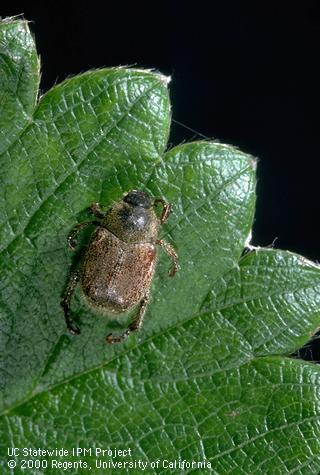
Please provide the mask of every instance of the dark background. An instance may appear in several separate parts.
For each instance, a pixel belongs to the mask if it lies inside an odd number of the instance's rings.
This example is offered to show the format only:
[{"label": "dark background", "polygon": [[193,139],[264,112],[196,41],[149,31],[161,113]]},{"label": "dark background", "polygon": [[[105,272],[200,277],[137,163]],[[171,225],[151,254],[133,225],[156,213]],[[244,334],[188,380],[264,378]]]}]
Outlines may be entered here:
[{"label": "dark background", "polygon": [[[204,136],[239,146],[243,150],[259,157],[257,195],[257,211],[252,242],[257,245],[269,245],[298,252],[313,260],[320,261],[320,249],[318,225],[320,207],[319,202],[319,147],[318,143],[319,111],[319,48],[320,17],[316,2],[299,2],[296,6],[290,2],[197,2],[189,3],[151,1],[145,4],[137,2],[101,2],[88,1],[66,2],[48,1],[29,6],[26,2],[11,2],[10,7],[0,6],[0,13],[3,17],[22,13],[31,21],[42,63],[42,91],[46,91],[55,83],[85,70],[104,66],[131,65],[157,69],[172,77],[171,92],[174,119],[192,129],[173,123],[170,144],[176,144]],[[311,357],[320,361],[320,343],[316,341],[313,345]],[[310,350],[305,350],[306,357],[310,357]]]}]

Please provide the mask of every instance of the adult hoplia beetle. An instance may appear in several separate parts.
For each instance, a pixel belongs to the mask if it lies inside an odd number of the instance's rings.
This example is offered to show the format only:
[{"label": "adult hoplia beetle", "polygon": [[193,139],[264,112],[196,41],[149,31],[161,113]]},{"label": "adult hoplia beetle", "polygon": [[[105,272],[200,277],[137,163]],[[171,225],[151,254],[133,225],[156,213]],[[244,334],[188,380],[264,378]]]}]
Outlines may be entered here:
[{"label": "adult hoplia beetle", "polygon": [[[71,322],[70,311],[71,298],[79,282],[83,293],[88,304],[97,310],[109,314],[117,314],[128,311],[137,305],[137,312],[131,324],[121,335],[115,336],[111,333],[105,338],[108,343],[122,342],[130,333],[141,328],[149,299],[149,291],[157,260],[157,246],[161,246],[171,258],[172,264],[169,275],[173,277],[178,269],[177,255],[173,247],[165,241],[158,238],[159,227],[169,218],[172,206],[162,198],[156,198],[152,200],[148,193],[132,189],[104,213],[98,203],[91,204],[91,211],[96,219],[75,225],[68,238],[69,247],[74,251],[76,244],[76,237],[79,231],[88,226],[96,227],[80,262],[71,274],[61,303],[64,313],[67,327],[72,334],[79,335],[81,330]],[[162,206],[162,211],[159,218],[156,212],[155,207],[159,202]]]}]

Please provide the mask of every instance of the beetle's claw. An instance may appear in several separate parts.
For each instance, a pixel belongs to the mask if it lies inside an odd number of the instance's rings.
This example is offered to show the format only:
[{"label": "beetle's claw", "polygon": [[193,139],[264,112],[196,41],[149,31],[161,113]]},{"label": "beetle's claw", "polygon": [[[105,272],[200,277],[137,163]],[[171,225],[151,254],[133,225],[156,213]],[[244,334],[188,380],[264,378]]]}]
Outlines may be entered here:
[{"label": "beetle's claw", "polygon": [[69,326],[68,329],[71,334],[75,335],[79,335],[81,332],[80,328],[76,326]]},{"label": "beetle's claw", "polygon": [[120,341],[118,337],[113,337],[113,334],[111,333],[107,335],[106,340],[107,343],[112,344],[116,342],[119,342]]},{"label": "beetle's claw", "polygon": [[179,266],[177,265],[175,265],[175,266],[169,269],[168,273],[169,277],[171,277],[175,276],[178,270],[179,270]]},{"label": "beetle's claw", "polygon": [[111,333],[107,335],[106,338],[106,342],[110,344],[114,343],[113,342],[113,340],[112,333]]},{"label": "beetle's claw", "polygon": [[125,338],[125,336],[123,335],[116,337],[115,338],[111,332],[110,334],[108,334],[106,338],[106,342],[110,344],[117,343],[118,343],[122,342]]},{"label": "beetle's claw", "polygon": [[68,238],[68,245],[71,250],[74,251],[76,247],[76,241],[74,239],[70,238]]}]

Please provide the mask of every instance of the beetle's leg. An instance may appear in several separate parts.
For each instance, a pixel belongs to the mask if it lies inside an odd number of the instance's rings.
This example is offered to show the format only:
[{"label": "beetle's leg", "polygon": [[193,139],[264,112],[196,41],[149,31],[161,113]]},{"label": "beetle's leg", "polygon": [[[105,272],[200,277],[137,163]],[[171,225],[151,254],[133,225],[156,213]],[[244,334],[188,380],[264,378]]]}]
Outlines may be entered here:
[{"label": "beetle's leg", "polygon": [[99,226],[101,222],[93,220],[95,221],[88,221],[75,225],[70,233],[68,237],[68,244],[71,250],[75,250],[76,244],[76,236],[80,230],[91,225]]},{"label": "beetle's leg", "polygon": [[149,293],[145,293],[147,294],[141,299],[139,307],[137,314],[135,318],[124,333],[118,336],[113,336],[113,334],[111,333],[107,335],[106,340],[109,344],[123,342],[132,332],[137,331],[142,327],[143,322],[148,302],[149,302]]},{"label": "beetle's leg", "polygon": [[175,275],[179,268],[178,261],[178,256],[175,250],[172,245],[171,245],[164,240],[160,239],[162,240],[157,240],[156,243],[162,247],[167,254],[168,254],[172,261],[172,265],[170,270],[169,271],[169,276],[171,277]]},{"label": "beetle's leg", "polygon": [[91,203],[90,209],[91,213],[96,217],[100,219],[102,219],[105,217],[106,213],[101,210],[101,206],[100,203],[93,203],[92,205]]},{"label": "beetle's leg", "polygon": [[70,316],[70,305],[71,299],[76,287],[80,277],[78,268],[72,272],[72,273],[69,279],[68,285],[66,289],[62,300],[60,304],[63,309],[66,323],[68,330],[73,334],[78,335],[80,334],[80,330],[77,326],[73,326]]},{"label": "beetle's leg", "polygon": [[163,205],[163,209],[160,218],[160,223],[163,224],[168,218],[171,212],[171,204],[167,202],[162,198],[157,198],[154,200],[154,204],[158,203],[159,202]]}]

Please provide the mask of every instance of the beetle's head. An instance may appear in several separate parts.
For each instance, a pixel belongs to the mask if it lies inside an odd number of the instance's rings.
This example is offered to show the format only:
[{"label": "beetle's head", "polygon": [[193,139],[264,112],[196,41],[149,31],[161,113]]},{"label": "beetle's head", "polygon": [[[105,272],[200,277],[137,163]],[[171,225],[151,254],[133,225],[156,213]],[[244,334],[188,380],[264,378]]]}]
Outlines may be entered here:
[{"label": "beetle's head", "polygon": [[143,208],[146,209],[150,209],[152,206],[152,202],[150,196],[146,193],[142,191],[138,190],[132,190],[125,194],[123,201],[135,207]]},{"label": "beetle's head", "polygon": [[154,208],[154,203],[148,193],[138,190],[131,190],[123,195],[122,199],[116,202],[107,212],[101,223],[101,225],[110,231],[121,240],[125,242],[135,243],[150,242],[155,242],[160,222]]}]

